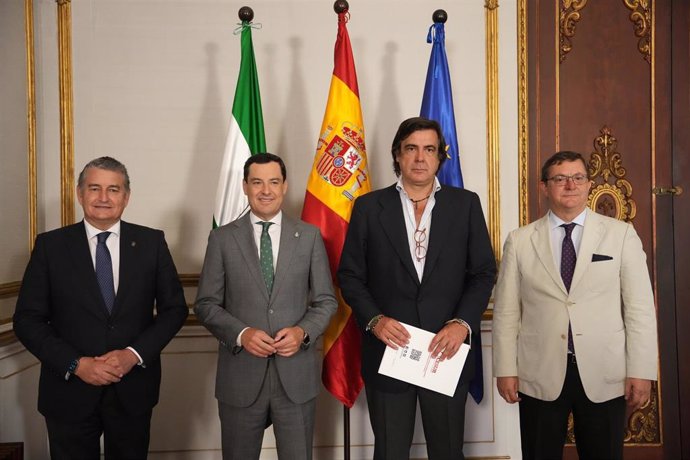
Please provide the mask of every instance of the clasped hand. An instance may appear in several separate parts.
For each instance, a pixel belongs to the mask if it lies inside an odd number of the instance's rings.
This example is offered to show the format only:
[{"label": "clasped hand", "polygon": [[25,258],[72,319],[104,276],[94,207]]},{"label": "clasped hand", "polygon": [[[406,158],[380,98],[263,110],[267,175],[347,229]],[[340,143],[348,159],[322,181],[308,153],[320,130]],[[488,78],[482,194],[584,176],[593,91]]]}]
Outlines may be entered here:
[{"label": "clasped hand", "polygon": [[113,350],[103,355],[95,357],[81,357],[75,375],[88,384],[97,386],[108,385],[119,382],[138,363],[138,359],[132,351],[127,349],[121,350]]},{"label": "clasped hand", "polygon": [[304,338],[305,331],[300,326],[297,326],[280,329],[273,338],[262,330],[254,328],[247,329],[241,336],[241,342],[244,349],[253,355],[262,358],[266,358],[272,355],[276,354],[283,357],[289,357],[295,354],[299,349]]}]

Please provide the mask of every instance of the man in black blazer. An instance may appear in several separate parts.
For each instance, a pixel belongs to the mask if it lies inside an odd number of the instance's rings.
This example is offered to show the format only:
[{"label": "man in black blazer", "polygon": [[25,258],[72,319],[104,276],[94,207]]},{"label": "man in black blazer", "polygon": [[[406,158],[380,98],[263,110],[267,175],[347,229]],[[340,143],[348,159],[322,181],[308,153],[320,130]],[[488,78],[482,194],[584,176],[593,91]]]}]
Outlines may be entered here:
[{"label": "man in black blazer", "polygon": [[181,285],[162,231],[127,223],[120,219],[130,197],[129,176],[124,165],[107,156],[89,162],[80,174],[76,192],[84,213],[84,221],[39,235],[24,276],[13,321],[16,336],[41,362],[38,408],[46,419],[52,459],[100,459],[100,435],[104,434],[105,459],[142,459],[147,457],[152,409],[158,401],[161,374],[160,353],[181,327],[188,313]]},{"label": "man in black blazer", "polygon": [[[435,175],[445,159],[445,144],[439,123],[423,118],[412,118],[402,122],[392,144],[394,170],[399,179],[396,184],[360,197],[354,206],[338,272],[338,278],[343,295],[355,314],[362,331],[362,374],[365,384],[371,422],[375,437],[374,459],[408,459],[413,434],[417,400],[420,406],[429,459],[462,459],[465,404],[470,380],[475,372],[472,365],[465,366],[454,396],[450,397],[378,374],[378,368],[386,346],[396,349],[408,343],[409,334],[400,323],[405,323],[436,333],[428,351],[444,360],[453,357],[463,342],[471,344],[479,333],[481,317],[490,297],[496,271],[495,260],[478,196],[469,191],[441,185]],[[471,350],[467,362],[474,362]]]}]

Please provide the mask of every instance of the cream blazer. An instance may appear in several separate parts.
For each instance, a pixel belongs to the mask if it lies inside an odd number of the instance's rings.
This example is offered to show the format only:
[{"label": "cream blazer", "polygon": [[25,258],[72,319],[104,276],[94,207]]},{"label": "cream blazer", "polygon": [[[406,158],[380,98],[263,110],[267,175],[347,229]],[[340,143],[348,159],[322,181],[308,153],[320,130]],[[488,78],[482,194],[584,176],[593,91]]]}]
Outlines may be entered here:
[{"label": "cream blazer", "polygon": [[495,295],[493,327],[493,368],[495,376],[519,376],[519,392],[546,401],[555,400],[560,394],[566,373],[568,324],[571,323],[578,368],[586,395],[592,402],[603,402],[623,395],[626,377],[657,380],[658,356],[656,314],[651,285],[642,244],[632,225],[618,220],[602,216],[588,209],[570,293],[566,291],[552,253],[548,216],[511,232],[506,240]]}]

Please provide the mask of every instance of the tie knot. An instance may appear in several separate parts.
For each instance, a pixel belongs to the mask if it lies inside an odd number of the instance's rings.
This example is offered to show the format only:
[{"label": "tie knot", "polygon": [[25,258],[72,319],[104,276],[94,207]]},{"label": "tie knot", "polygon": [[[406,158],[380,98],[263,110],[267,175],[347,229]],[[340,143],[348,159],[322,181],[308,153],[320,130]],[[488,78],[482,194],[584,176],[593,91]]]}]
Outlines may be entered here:
[{"label": "tie knot", "polygon": [[262,233],[267,233],[269,228],[273,223],[274,222],[270,222],[260,221],[255,224],[260,225],[263,227]]},{"label": "tie knot", "polygon": [[105,243],[111,233],[106,231],[107,232],[102,232],[98,234],[97,233],[98,244],[100,244]]},{"label": "tie knot", "polygon": [[573,230],[577,224],[573,222],[566,224],[559,225],[564,228],[566,236],[567,237],[571,235]]}]

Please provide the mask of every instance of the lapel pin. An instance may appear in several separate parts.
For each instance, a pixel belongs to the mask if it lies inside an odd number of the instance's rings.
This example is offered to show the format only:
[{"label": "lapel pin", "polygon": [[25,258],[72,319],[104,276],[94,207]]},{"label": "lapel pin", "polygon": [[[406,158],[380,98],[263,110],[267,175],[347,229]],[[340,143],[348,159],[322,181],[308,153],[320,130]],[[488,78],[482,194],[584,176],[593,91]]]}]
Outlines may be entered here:
[{"label": "lapel pin", "polygon": [[295,238],[299,238],[299,232],[295,232],[294,236]]},{"label": "lapel pin", "polygon": [[134,241],[131,242],[131,247],[135,247],[136,246],[136,242]]}]

